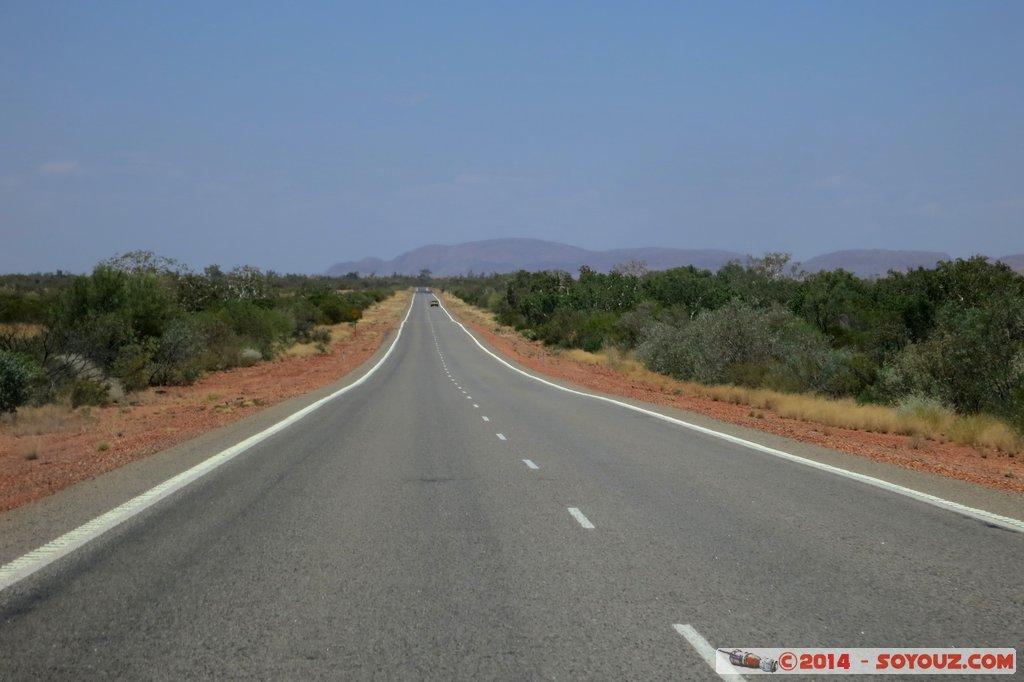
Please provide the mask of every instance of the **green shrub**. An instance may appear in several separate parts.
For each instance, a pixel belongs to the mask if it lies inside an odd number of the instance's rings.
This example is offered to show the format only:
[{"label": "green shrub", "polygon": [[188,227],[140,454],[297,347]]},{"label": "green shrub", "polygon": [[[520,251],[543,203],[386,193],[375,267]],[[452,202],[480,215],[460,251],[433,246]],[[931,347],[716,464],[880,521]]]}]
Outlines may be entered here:
[{"label": "green shrub", "polygon": [[294,339],[304,343],[312,342],[311,335],[316,327],[323,319],[321,312],[313,303],[303,299],[290,301],[284,310],[292,318],[292,335]]},{"label": "green shrub", "polygon": [[588,352],[596,352],[602,349],[606,344],[610,344],[615,341],[617,330],[616,324],[620,315],[615,313],[598,311],[583,315],[573,333],[573,345],[579,347]]},{"label": "green shrub", "polygon": [[863,395],[877,380],[878,368],[872,359],[865,353],[856,352],[843,348],[829,351],[817,382],[817,390],[832,397],[854,397]]},{"label": "green shrub", "polygon": [[535,329],[535,336],[547,344],[565,348],[579,347],[578,328],[584,316],[582,312],[566,308],[559,308],[553,312],[545,323],[538,325]]},{"label": "green shrub", "polygon": [[157,344],[153,360],[152,383],[160,385],[177,385],[190,384],[198,378],[202,371],[201,360],[203,349],[202,335],[193,323],[186,319],[179,319],[170,323]]},{"label": "green shrub", "polygon": [[29,360],[17,354],[4,350],[0,350],[0,413],[7,412],[14,412],[21,406],[27,402],[30,396],[33,382],[39,373],[39,369]]},{"label": "green shrub", "polygon": [[76,355],[88,359],[104,371],[109,371],[120,353],[121,348],[134,342],[136,338],[129,323],[125,318],[114,313],[106,313],[101,315],[87,317],[76,321],[72,326],[58,329],[55,336],[64,353],[68,355]]},{"label": "green shrub", "polygon": [[314,302],[319,311],[319,323],[330,325],[338,324],[342,322],[349,321],[349,309],[345,307],[345,303],[339,295],[333,293],[324,295]]},{"label": "green shrub", "polygon": [[[215,371],[233,368],[239,365],[239,355],[245,346],[244,340],[239,337],[231,327],[224,313],[203,313],[194,317],[194,324],[203,341],[203,349],[199,362],[205,370]],[[263,356],[257,351],[258,357]]]},{"label": "green shrub", "polygon": [[657,319],[657,303],[648,300],[641,303],[635,308],[622,314],[615,324],[616,328],[616,335],[625,348],[636,348],[645,337],[647,332]]},{"label": "green shrub", "polygon": [[71,405],[74,408],[81,406],[99,406],[109,404],[110,400],[109,395],[110,388],[109,384],[91,380],[79,379],[73,382],[70,395]]},{"label": "green shrub", "polygon": [[990,300],[972,308],[950,303],[938,310],[934,331],[926,339],[906,346],[883,366],[880,376],[880,394],[893,403],[904,396],[917,395],[934,398],[964,414],[984,412],[1006,419],[1014,425],[1024,426],[1024,302],[1002,294],[993,294]]},{"label": "green shrub", "polygon": [[149,386],[153,375],[153,352],[149,344],[134,343],[123,347],[113,365],[112,374],[119,381],[126,391],[139,391]]},{"label": "green shrub", "polygon": [[294,320],[286,313],[280,310],[265,308],[256,301],[235,301],[225,307],[223,313],[227,322],[235,333],[246,339],[261,352],[264,359],[272,359],[279,346],[284,344],[291,336],[294,328]]},{"label": "green shrub", "polygon": [[680,379],[691,379],[694,375],[694,367],[686,334],[682,328],[663,322],[658,321],[647,326],[643,333],[642,340],[637,349],[637,356],[647,367],[653,371]]},{"label": "green shrub", "polygon": [[364,310],[380,300],[382,300],[380,292],[351,292],[340,295],[340,306],[341,314],[335,323],[344,322],[357,322],[362,318]]},{"label": "green shrub", "polygon": [[754,387],[766,387],[784,391],[799,391],[815,388],[828,357],[827,342],[820,334],[790,312],[778,307],[756,308],[734,301],[714,311],[704,311],[679,328],[661,322],[651,326],[638,350],[638,355],[651,369],[682,379],[711,384],[731,383]]}]

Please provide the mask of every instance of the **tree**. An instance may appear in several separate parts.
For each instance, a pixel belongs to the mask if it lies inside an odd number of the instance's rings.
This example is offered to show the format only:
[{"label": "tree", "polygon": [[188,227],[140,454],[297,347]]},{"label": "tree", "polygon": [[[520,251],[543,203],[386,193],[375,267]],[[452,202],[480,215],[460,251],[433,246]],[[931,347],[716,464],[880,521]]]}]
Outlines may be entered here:
[{"label": "tree", "polygon": [[104,358],[94,358],[106,367],[110,366],[120,345],[136,340],[160,337],[169,322],[181,312],[166,278],[147,270],[129,271],[116,269],[108,265],[98,265],[90,276],[76,278],[62,297],[55,312],[52,326],[69,339],[80,339],[99,348],[105,347]]},{"label": "tree", "polygon": [[862,345],[864,331],[870,327],[869,320],[871,300],[864,282],[852,274],[841,269],[833,271],[822,271],[807,276],[798,286],[790,303],[791,309],[822,332],[832,338],[837,345]]},{"label": "tree", "polygon": [[513,275],[507,286],[506,293],[507,310],[500,318],[501,323],[510,324],[519,328],[539,326],[547,321],[557,308],[565,304],[570,291],[576,285],[568,273],[556,271],[536,272],[532,273],[522,270]]},{"label": "tree", "polygon": [[769,306],[773,304],[785,305],[792,296],[800,276],[798,264],[790,264],[790,255],[785,253],[769,253],[760,258],[748,256],[745,265],[735,260],[726,264],[716,273],[716,277],[744,301],[754,306]]},{"label": "tree", "polygon": [[226,288],[232,298],[238,300],[254,300],[267,299],[271,296],[272,290],[268,276],[254,266],[239,266],[231,270],[226,277]]},{"label": "tree", "polygon": [[139,273],[164,274],[189,272],[188,267],[174,259],[156,255],[153,251],[138,250],[116,255],[100,264],[125,273]]},{"label": "tree", "polygon": [[641,278],[648,274],[649,270],[646,261],[642,260],[632,260],[616,264],[612,267],[611,272],[634,277]]},{"label": "tree", "polygon": [[685,311],[685,316],[691,318],[703,310],[713,310],[725,304],[735,293],[724,281],[716,277],[709,271],[690,266],[648,273],[642,280],[642,289],[645,295],[667,308],[680,307]]}]

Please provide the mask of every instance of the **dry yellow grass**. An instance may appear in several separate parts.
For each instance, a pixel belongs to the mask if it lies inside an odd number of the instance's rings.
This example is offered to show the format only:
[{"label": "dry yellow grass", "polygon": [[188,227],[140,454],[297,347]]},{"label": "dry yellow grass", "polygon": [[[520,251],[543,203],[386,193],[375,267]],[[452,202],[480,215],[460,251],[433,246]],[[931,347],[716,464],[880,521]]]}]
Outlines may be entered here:
[{"label": "dry yellow grass", "polygon": [[372,322],[384,321],[396,318],[400,319],[406,310],[413,295],[413,289],[406,289],[395,293],[394,295],[380,302],[373,305],[364,312],[363,321]]},{"label": "dry yellow grass", "polygon": [[442,293],[434,291],[434,296],[441,300],[450,311],[457,316],[470,321],[488,326],[497,330],[499,326],[493,313],[477,308],[466,303],[457,297],[449,293]]},{"label": "dry yellow grass", "polygon": [[1007,424],[986,415],[957,415],[950,412],[941,416],[905,414],[896,408],[878,405],[861,405],[850,399],[832,399],[810,395],[794,395],[729,386],[713,386],[697,387],[690,385],[695,394],[758,408],[770,409],[780,416],[834,427],[903,435],[940,441],[950,440],[965,445],[994,448],[1003,452],[1016,453],[1024,451],[1024,443]]},{"label": "dry yellow grass", "polygon": [[296,343],[284,351],[283,355],[287,357],[308,357],[316,355],[322,352],[312,343]]},{"label": "dry yellow grass", "polygon": [[673,393],[701,397],[731,404],[747,406],[755,410],[769,410],[781,417],[819,424],[829,427],[861,430],[871,432],[904,435],[916,439],[924,438],[939,441],[951,441],[964,445],[989,448],[1012,454],[1024,452],[1024,441],[1004,422],[986,415],[958,415],[947,409],[927,406],[923,409],[903,409],[877,405],[861,405],[850,399],[833,399],[814,395],[782,393],[765,389],[757,389],[728,385],[708,385],[680,381],[649,371],[632,356],[613,349],[592,353],[576,349],[561,352],[566,359],[586,365],[608,367],[639,381]]},{"label": "dry yellow grass", "polygon": [[730,386],[708,386],[685,383],[689,393],[731,403],[771,410],[780,416],[834,427],[903,435],[940,441],[951,440],[963,445],[987,447],[1010,453],[1024,452],[1024,441],[1004,422],[986,415],[958,415],[948,410],[936,410],[917,412],[879,405],[861,405],[850,399],[832,399],[813,395],[787,394],[767,390]]},{"label": "dry yellow grass", "polygon": [[69,405],[48,404],[38,407],[20,407],[16,415],[5,415],[0,422],[0,430],[6,434],[18,437],[46,434],[50,433],[75,431],[95,420],[88,408],[71,409]]},{"label": "dry yellow grass", "polygon": [[563,352],[561,355],[575,362],[588,365],[603,365],[608,364],[605,357],[596,353],[592,353],[578,349],[570,349]]},{"label": "dry yellow grass", "polygon": [[1015,453],[1022,452],[1022,445],[1021,440],[1013,430],[1004,423],[992,417],[985,415],[960,416],[953,420],[946,434],[952,441],[966,445],[973,445],[992,448],[1002,452]]},{"label": "dry yellow grass", "polygon": [[685,392],[693,393],[693,391],[685,391],[687,384],[675,380],[670,377],[650,371],[630,353],[624,353],[614,348],[606,348],[596,353],[592,353],[578,349],[565,350],[560,353],[565,358],[583,364],[605,366],[619,373],[629,377],[632,381],[641,382],[670,392],[674,389],[677,394]]}]

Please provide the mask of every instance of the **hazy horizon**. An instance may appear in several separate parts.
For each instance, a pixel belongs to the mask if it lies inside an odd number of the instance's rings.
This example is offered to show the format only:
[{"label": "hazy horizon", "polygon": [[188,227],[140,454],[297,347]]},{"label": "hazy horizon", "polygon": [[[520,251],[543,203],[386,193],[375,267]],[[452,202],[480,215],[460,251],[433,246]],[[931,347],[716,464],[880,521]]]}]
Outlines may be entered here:
[{"label": "hazy horizon", "polygon": [[297,8],[269,3],[181,3],[165,6],[118,2],[90,5],[7,2],[0,9],[0,214],[0,272],[84,271],[116,253],[145,249],[199,267],[249,264],[282,272],[322,273],[334,263],[376,256],[386,260],[422,246],[502,238],[541,238],[593,250],[647,247],[790,253],[799,261],[841,249],[900,249],[998,257],[1024,253],[1024,160],[1023,5],[1017,2],[653,3],[641,6],[587,3],[310,4]]}]

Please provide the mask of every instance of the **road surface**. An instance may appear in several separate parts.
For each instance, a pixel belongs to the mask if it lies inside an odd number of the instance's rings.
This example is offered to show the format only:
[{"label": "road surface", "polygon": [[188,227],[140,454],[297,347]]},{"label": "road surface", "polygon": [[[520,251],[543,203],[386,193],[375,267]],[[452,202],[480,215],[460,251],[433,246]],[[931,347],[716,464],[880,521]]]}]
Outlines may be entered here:
[{"label": "road surface", "polygon": [[[501,679],[716,680],[699,648],[702,640],[712,646],[1019,647],[1024,638],[1024,533],[583,396],[568,394],[514,372],[487,354],[425,294],[419,293],[392,352],[364,382],[61,558],[44,561],[0,592],[0,679],[247,679]],[[684,637],[675,625],[687,625],[699,640]]]}]

